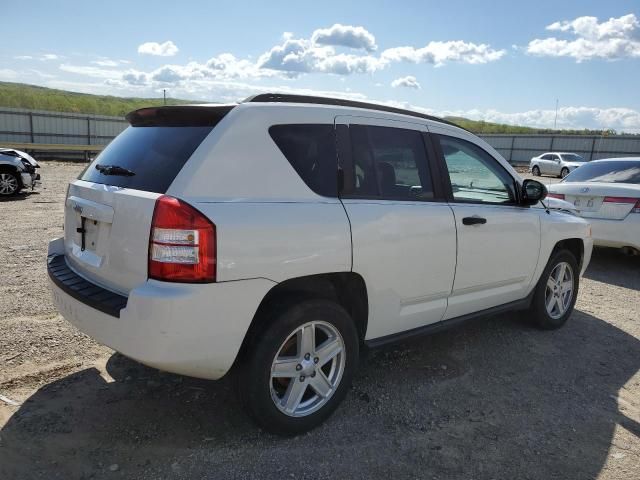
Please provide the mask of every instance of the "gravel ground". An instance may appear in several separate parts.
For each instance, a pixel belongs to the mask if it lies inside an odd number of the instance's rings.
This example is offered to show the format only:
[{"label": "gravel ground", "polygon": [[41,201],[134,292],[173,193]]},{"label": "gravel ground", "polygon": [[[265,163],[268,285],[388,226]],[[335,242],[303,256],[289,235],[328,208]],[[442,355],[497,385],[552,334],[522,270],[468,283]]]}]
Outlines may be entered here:
[{"label": "gravel ground", "polygon": [[282,439],[263,433],[249,422],[237,405],[228,381],[208,382],[164,374],[131,361],[98,344],[70,327],[56,314],[48,291],[45,269],[46,241],[61,234],[63,200],[67,181],[76,176],[82,165],[69,163],[45,163],[41,170],[45,185],[37,192],[0,203],[0,307],[4,313],[0,321],[0,394],[21,404],[13,407],[0,399],[0,479],[149,478],[268,478],[591,479],[639,479],[640,470],[640,258],[623,257],[615,251],[597,250],[581,286],[575,313],[564,329],[547,333],[533,329],[515,313],[470,323],[452,330],[371,353],[364,364],[346,401],[325,425],[296,439]]}]

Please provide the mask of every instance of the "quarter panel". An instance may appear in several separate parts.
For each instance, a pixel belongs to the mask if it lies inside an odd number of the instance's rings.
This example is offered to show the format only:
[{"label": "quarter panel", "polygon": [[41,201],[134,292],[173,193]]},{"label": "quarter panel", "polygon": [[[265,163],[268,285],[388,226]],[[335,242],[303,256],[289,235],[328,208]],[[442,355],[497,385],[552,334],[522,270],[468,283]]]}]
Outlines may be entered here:
[{"label": "quarter panel", "polygon": [[226,281],[251,278],[267,278],[278,282],[301,276],[325,273],[351,271],[351,240],[348,221],[344,209],[338,200],[327,199],[323,202],[247,202],[193,203],[216,225],[217,245],[217,281]]}]

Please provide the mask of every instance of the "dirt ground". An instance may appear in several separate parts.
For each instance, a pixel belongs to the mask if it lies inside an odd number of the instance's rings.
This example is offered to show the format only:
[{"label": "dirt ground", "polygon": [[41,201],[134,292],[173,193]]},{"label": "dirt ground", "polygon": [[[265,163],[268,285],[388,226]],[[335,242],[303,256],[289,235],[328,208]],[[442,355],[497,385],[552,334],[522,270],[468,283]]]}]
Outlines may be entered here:
[{"label": "dirt ground", "polygon": [[179,478],[297,478],[544,479],[640,479],[640,257],[625,257],[614,251],[597,250],[582,282],[576,311],[564,329],[547,333],[532,328],[516,313],[467,324],[452,330],[371,353],[345,402],[328,422],[315,431],[294,439],[282,439],[259,431],[245,416],[235,401],[229,380],[208,382],[164,374],[124,358],[73,329],[55,312],[47,286],[45,266],[47,240],[61,234],[63,201],[67,181],[75,177],[83,165],[67,163],[47,163],[41,168],[44,184],[38,192],[0,203],[0,364],[0,448],[0,479]]}]

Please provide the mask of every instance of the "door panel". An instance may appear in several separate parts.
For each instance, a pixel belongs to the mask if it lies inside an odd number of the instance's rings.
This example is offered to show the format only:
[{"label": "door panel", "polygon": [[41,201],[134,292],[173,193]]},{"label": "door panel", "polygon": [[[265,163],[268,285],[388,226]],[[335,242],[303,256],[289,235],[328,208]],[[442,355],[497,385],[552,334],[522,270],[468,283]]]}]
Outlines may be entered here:
[{"label": "door panel", "polygon": [[440,321],[446,309],[448,296],[453,285],[456,257],[456,237],[453,213],[447,203],[438,198],[441,188],[434,188],[433,176],[426,153],[424,139],[427,130],[424,125],[364,117],[336,117],[338,155],[346,184],[341,198],[351,224],[353,253],[353,271],[362,275],[366,283],[369,303],[369,318],[366,338],[371,339],[393,334]]},{"label": "door panel", "polygon": [[455,227],[452,212],[448,205],[432,203],[406,203],[390,201],[373,201],[346,199],[343,202],[351,223],[353,247],[353,271],[359,273],[366,281],[370,308],[367,339],[388,335],[440,321],[447,307],[447,298],[450,293],[454,278],[456,248]]},{"label": "door panel", "polygon": [[517,206],[517,183],[508,171],[472,137],[459,138],[451,130],[432,128],[434,142],[440,147],[441,160],[449,174],[450,186],[450,205],[454,213],[457,233],[457,260],[455,278],[444,319],[452,318],[522,299],[528,294],[539,255],[540,239],[540,210]]},{"label": "door panel", "polygon": [[[444,319],[452,318],[521,299],[527,295],[538,258],[540,238],[540,220],[537,210],[510,206],[484,205],[469,205],[453,204],[453,208],[458,234],[458,261],[453,289]],[[485,224],[464,225],[463,218],[478,217],[486,219]]]}]

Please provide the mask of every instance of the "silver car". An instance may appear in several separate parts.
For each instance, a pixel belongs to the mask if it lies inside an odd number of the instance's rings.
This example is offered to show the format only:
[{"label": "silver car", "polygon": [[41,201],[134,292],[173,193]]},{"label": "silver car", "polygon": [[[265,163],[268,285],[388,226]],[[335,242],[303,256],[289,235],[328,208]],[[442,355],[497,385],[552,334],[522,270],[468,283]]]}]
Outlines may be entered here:
[{"label": "silver car", "polygon": [[529,167],[530,172],[535,176],[546,175],[551,175],[563,178],[580,166],[588,161],[578,154],[566,152],[548,152],[531,159]]},{"label": "silver car", "polygon": [[11,196],[17,194],[20,190],[28,188],[34,189],[40,183],[40,176],[36,171],[39,166],[35,159],[28,154],[24,152],[10,148],[0,148],[0,197]]}]

